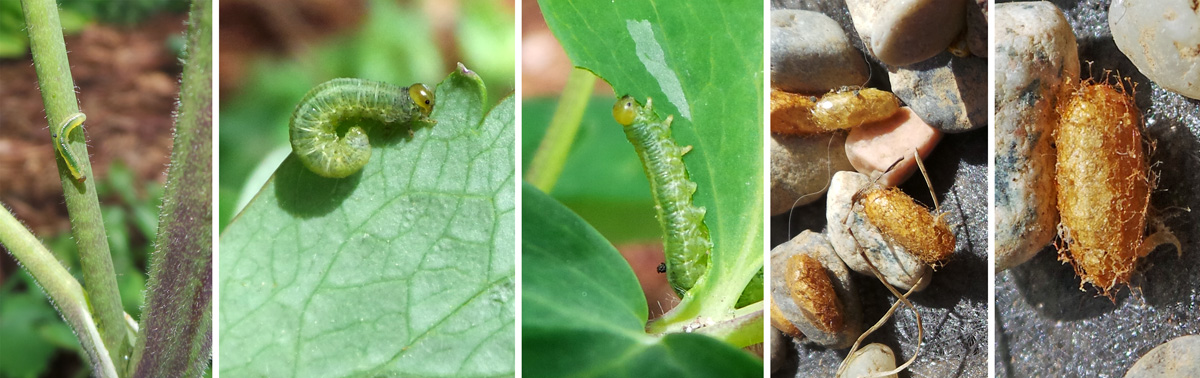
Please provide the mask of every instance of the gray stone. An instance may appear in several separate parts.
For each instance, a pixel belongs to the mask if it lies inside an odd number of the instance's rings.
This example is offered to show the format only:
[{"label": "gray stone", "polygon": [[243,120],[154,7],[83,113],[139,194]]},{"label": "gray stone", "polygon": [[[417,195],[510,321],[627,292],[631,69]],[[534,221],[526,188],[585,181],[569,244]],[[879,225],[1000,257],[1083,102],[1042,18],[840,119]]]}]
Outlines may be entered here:
[{"label": "gray stone", "polygon": [[792,136],[772,134],[770,156],[771,160],[771,214],[776,215],[784,213],[797,206],[805,205],[818,200],[827,189],[833,173],[839,171],[854,170],[845,153],[846,133],[837,132],[828,134],[809,136]]},{"label": "gray stone", "polygon": [[1200,99],[1200,7],[1195,0],[1114,0],[1110,6],[1108,19],[1113,38],[1117,46],[1137,67],[1146,76],[1164,88],[1194,99]]},{"label": "gray stone", "polygon": [[1200,335],[1190,335],[1176,338],[1156,347],[1141,357],[1126,374],[1125,378],[1191,377],[1200,376]]},{"label": "gray stone", "polygon": [[888,73],[894,94],[907,104],[925,122],[943,132],[950,133],[964,132],[986,126],[988,122],[987,59],[979,57],[958,58],[946,51],[932,58],[913,65],[900,68],[890,67]]},{"label": "gray stone", "polygon": [[905,66],[926,60],[944,51],[963,29],[965,22],[965,2],[961,0],[906,0],[902,1],[874,0],[847,0],[847,5],[855,27],[867,48],[884,64],[892,66]]},{"label": "gray stone", "polygon": [[988,0],[976,0],[974,1],[968,1],[966,7],[966,36],[968,47],[973,56],[987,57],[989,53],[988,40]]},{"label": "gray stone", "polygon": [[920,281],[919,291],[928,285],[932,277],[932,269],[902,247],[889,242],[878,228],[869,222],[864,215],[861,202],[853,202],[854,194],[871,183],[867,176],[856,172],[838,172],[834,176],[828,193],[826,215],[827,219],[828,237],[836,252],[851,270],[870,276],[874,276],[867,263],[859,253],[860,248],[888,282],[899,290],[906,291]]},{"label": "gray stone", "polygon": [[[806,230],[787,242],[783,243],[771,250],[771,291],[772,305],[777,307],[783,315],[807,337],[807,342],[833,348],[847,348],[862,334],[862,309],[853,280],[846,266],[833,249],[825,235]],[[806,317],[792,299],[785,280],[787,263],[790,258],[799,254],[809,255],[822,264],[829,273],[834,290],[842,306],[843,324],[841,332],[828,334],[816,325],[817,320]]]},{"label": "gray stone", "polygon": [[780,331],[772,327],[769,332],[771,349],[770,354],[771,371],[774,372],[778,370],[785,364],[789,354],[791,353],[791,349],[787,347],[788,343],[787,344],[788,337],[786,336]]},{"label": "gray stone", "polygon": [[771,86],[791,93],[820,94],[839,87],[853,85],[862,85],[869,79],[869,71],[863,55],[852,45],[839,24],[824,14],[810,11],[781,9],[771,11]]},{"label": "gray stone", "polygon": [[1058,7],[1048,2],[1003,3],[997,6],[995,73],[996,118],[995,135],[995,270],[1002,271],[1027,261],[1053,239],[1058,222],[1054,178],[1056,161],[1052,133],[1057,117],[1058,100],[1079,76],[1079,63],[1076,39],[1071,27]]}]

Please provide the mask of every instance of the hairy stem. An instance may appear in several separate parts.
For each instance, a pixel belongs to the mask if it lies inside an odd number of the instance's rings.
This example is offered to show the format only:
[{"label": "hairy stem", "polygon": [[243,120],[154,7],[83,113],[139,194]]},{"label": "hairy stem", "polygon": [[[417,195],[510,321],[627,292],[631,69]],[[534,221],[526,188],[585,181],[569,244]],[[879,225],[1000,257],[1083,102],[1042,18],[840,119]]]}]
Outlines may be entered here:
[{"label": "hairy stem", "polygon": [[188,22],[187,43],[175,136],[162,208],[160,212],[156,248],[151,258],[144,317],[129,368],[133,377],[194,377],[203,375],[211,358],[212,270],[212,102],[211,0],[194,0]]},{"label": "hairy stem", "polygon": [[550,124],[530,164],[524,179],[546,193],[550,193],[562,172],[569,152],[579,128],[586,107],[597,77],[589,71],[579,68],[574,68],[570,75]]},{"label": "hairy stem", "polygon": [[[66,138],[67,148],[78,158],[78,168],[83,180],[75,180],[62,160],[57,159],[73,233],[79,251],[83,276],[91,306],[97,319],[97,326],[112,361],[124,361],[123,357],[128,351],[122,305],[94,185],[85,139],[85,133],[76,131]],[[79,112],[56,3],[52,0],[22,0],[22,7],[31,44],[32,55],[50,127],[61,124],[74,114]]]},{"label": "hairy stem", "polygon": [[41,288],[76,335],[95,375],[102,377],[118,377],[114,365],[89,311],[86,296],[81,286],[27,228],[18,221],[5,206],[0,206],[0,242],[30,274]]}]

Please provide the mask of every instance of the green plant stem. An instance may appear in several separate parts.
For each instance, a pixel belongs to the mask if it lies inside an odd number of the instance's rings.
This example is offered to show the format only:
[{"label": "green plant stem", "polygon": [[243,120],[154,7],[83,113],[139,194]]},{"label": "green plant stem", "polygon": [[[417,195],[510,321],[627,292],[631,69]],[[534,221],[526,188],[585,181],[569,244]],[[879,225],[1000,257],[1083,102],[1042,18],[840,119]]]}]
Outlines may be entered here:
[{"label": "green plant stem", "polygon": [[[85,180],[81,182],[74,180],[59,157],[58,164],[73,233],[79,251],[83,277],[92,309],[95,313],[98,329],[112,361],[122,361],[128,351],[122,305],[97,198],[89,159],[79,158],[78,168]],[[52,0],[22,0],[22,7],[31,44],[31,50],[47,116],[51,129],[79,111],[56,3]],[[67,140],[69,149],[78,157],[88,157],[84,132],[73,132]]]},{"label": "green plant stem", "polygon": [[175,137],[159,221],[156,248],[151,257],[144,316],[128,369],[132,377],[196,377],[204,374],[211,356],[212,280],[212,91],[211,0],[194,0],[191,7]]},{"label": "green plant stem", "polygon": [[[762,267],[763,262],[761,254],[742,254],[742,259],[736,260],[736,269],[718,270],[713,264],[675,308],[647,325],[647,331],[651,333],[679,332],[684,330],[698,319],[720,323],[729,322],[756,308],[761,309],[762,301],[734,311],[734,306],[745,287]],[[757,326],[760,332],[751,333],[733,332],[722,331],[717,334],[728,334],[730,338],[748,337],[748,345],[762,342],[762,325],[760,321]],[[735,339],[725,339],[732,343]]]},{"label": "green plant stem", "polygon": [[87,298],[81,286],[37,239],[33,234],[12,215],[6,207],[0,205],[0,244],[4,245],[17,261],[21,263],[47,295],[52,303],[77,336],[95,375],[102,377],[118,377],[114,365],[89,311]]},{"label": "green plant stem", "polygon": [[525,180],[546,193],[550,193],[561,174],[570,150],[580,126],[581,121],[596,81],[596,76],[588,70],[575,67],[569,76],[550,124],[533,158],[525,175]]},{"label": "green plant stem", "polygon": [[734,311],[732,318],[697,330],[695,332],[708,335],[731,344],[739,348],[761,343],[763,339],[764,315],[762,301]]}]

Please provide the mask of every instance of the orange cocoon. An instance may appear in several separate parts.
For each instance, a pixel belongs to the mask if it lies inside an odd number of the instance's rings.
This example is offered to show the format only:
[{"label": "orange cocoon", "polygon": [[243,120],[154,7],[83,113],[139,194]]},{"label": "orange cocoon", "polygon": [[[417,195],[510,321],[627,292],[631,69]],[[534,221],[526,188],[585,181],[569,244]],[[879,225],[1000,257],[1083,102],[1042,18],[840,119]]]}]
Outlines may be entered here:
[{"label": "orange cocoon", "polygon": [[803,311],[809,314],[809,319],[816,319],[815,325],[828,333],[839,333],[844,327],[842,306],[833,287],[828,272],[821,263],[812,257],[804,254],[799,254],[789,258],[784,274],[787,287],[795,304]]},{"label": "orange cocoon", "polygon": [[1060,251],[1060,260],[1071,261],[1082,280],[1098,287],[1106,296],[1114,286],[1128,282],[1138,255],[1142,254],[1150,185],[1143,141],[1141,119],[1132,97],[1120,89],[1103,83],[1082,85],[1060,109],[1061,119],[1055,133],[1057,148],[1057,198],[1061,219],[1060,236],[1068,246]]},{"label": "orange cocoon", "polygon": [[874,189],[867,191],[863,198],[863,210],[868,220],[885,235],[917,257],[924,263],[935,267],[940,265],[954,252],[956,239],[942,215],[934,217],[928,209],[916,203],[913,199],[896,188]]}]

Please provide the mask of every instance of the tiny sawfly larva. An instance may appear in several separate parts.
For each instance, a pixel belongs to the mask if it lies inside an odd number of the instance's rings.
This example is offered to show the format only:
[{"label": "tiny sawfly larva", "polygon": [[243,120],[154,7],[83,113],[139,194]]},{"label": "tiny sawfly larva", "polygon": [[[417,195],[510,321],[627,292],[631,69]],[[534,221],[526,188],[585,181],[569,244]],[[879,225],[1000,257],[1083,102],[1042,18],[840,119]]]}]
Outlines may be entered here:
[{"label": "tiny sawfly larva", "polygon": [[67,168],[72,177],[78,181],[83,181],[86,179],[79,167],[78,161],[67,145],[67,138],[70,132],[76,128],[80,127],[86,119],[86,115],[82,113],[75,113],[62,122],[56,130],[52,129],[51,134],[53,143],[56,150],[62,157]]},{"label": "tiny sawfly larva", "polygon": [[[318,175],[331,178],[342,178],[358,172],[369,160],[371,151],[366,132],[361,126],[354,124],[347,127],[341,123],[361,119],[371,119],[387,124],[401,124],[416,122],[437,123],[429,117],[435,104],[434,90],[418,82],[409,87],[402,87],[386,83],[352,78],[341,78],[328,81],[315,87],[307,93],[297,106],[290,120],[290,138],[294,153],[307,168]],[[339,129],[345,130],[345,134],[338,136]]]},{"label": "tiny sawfly larva", "polygon": [[614,119],[623,126],[628,140],[633,144],[649,181],[657,216],[662,228],[668,280],[678,295],[682,297],[704,273],[710,259],[710,253],[713,245],[703,221],[706,210],[693,204],[691,199],[698,185],[689,179],[682,157],[691,147],[679,147],[670,136],[671,115],[662,121],[653,111],[651,98],[644,107],[629,95],[619,98],[613,108]]}]

